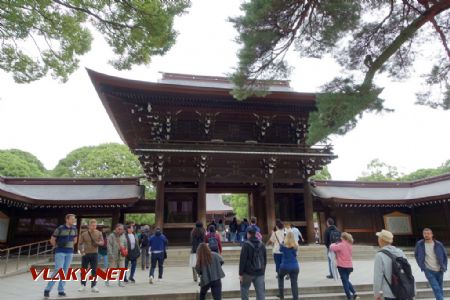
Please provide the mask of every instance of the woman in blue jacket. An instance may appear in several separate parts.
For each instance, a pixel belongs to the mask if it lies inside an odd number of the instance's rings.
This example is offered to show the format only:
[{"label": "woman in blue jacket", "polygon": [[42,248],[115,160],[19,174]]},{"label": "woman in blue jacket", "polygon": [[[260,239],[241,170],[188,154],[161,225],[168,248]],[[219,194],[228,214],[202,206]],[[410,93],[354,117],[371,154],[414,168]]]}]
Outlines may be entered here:
[{"label": "woman in blue jacket", "polygon": [[149,238],[149,246],[151,254],[151,267],[149,277],[149,283],[152,284],[153,282],[156,265],[158,262],[158,280],[162,280],[163,272],[163,266],[164,260],[166,256],[166,252],[168,241],[164,234],[163,235],[160,228],[156,228],[155,232],[156,233]]},{"label": "woman in blue jacket", "polygon": [[278,275],[278,280],[279,298],[282,300],[284,299],[284,278],[288,274],[291,282],[292,298],[294,300],[298,300],[298,286],[299,264],[297,260],[298,243],[296,241],[293,232],[288,232],[284,240],[284,243],[280,244],[280,251],[282,254],[282,258]]}]

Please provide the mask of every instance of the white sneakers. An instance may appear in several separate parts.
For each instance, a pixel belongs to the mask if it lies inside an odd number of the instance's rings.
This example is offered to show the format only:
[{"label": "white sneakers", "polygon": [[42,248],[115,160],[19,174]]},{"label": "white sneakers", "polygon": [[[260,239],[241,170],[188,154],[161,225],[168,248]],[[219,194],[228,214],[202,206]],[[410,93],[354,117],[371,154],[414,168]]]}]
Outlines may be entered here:
[{"label": "white sneakers", "polygon": [[92,293],[99,293],[100,292],[97,287],[92,287],[91,290]]},{"label": "white sneakers", "polygon": [[152,284],[153,284],[153,278],[154,280],[153,276],[150,276],[149,279],[149,283]]}]

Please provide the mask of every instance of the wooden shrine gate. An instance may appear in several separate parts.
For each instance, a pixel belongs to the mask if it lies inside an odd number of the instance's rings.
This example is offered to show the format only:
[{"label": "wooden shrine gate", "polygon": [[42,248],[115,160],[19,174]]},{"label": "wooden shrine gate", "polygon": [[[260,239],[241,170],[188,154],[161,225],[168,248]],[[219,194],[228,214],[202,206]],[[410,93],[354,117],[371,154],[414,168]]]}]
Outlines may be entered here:
[{"label": "wooden shrine gate", "polygon": [[91,79],[115,127],[123,140],[138,157],[149,180],[153,181],[157,191],[155,210],[157,225],[178,241],[187,241],[194,222],[200,220],[206,223],[206,193],[248,193],[250,203],[250,214],[256,216],[264,234],[270,233],[277,218],[306,227],[309,241],[314,239],[313,203],[307,179],[334,158],[330,146],[309,147],[306,143],[309,113],[315,109],[315,95],[293,92],[286,81],[275,82],[266,98],[253,97],[241,102],[234,100],[230,94],[230,84],[226,78],[172,74],[164,73],[161,82],[155,83],[128,80],[89,71]]}]

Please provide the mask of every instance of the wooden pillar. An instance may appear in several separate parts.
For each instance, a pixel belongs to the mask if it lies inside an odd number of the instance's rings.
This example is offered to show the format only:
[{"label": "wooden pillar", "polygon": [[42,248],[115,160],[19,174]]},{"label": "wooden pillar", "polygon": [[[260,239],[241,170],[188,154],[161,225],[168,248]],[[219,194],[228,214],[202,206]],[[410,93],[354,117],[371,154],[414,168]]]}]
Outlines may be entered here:
[{"label": "wooden pillar", "polygon": [[207,223],[206,216],[206,178],[204,174],[201,174],[200,177],[198,185],[198,195],[197,200],[198,198],[197,209],[197,219],[203,223],[205,227]]},{"label": "wooden pillar", "polygon": [[253,192],[249,193],[248,194],[248,206],[249,218],[255,216],[255,212],[254,199]]},{"label": "wooden pillar", "polygon": [[411,207],[410,211],[411,215],[412,227],[413,232],[413,236],[417,237],[422,235],[420,231],[421,231],[421,227],[420,229],[419,226],[416,214],[415,209],[414,207]]},{"label": "wooden pillar", "polygon": [[111,230],[112,232],[115,228],[116,224],[120,223],[120,210],[119,208],[115,208],[113,211],[112,218],[112,226]]},{"label": "wooden pillar", "polygon": [[449,243],[450,241],[450,206],[449,204],[444,202],[442,205],[442,208],[444,212],[445,216],[445,222],[447,229],[446,231],[447,235],[445,238],[447,238],[447,241],[445,242]]},{"label": "wooden pillar", "polygon": [[309,243],[313,243],[315,239],[314,223],[313,212],[313,200],[310,185],[307,179],[305,179],[304,186],[304,200],[305,216],[307,227],[307,242]]},{"label": "wooden pillar", "polygon": [[162,229],[164,224],[164,219],[165,191],[165,182],[161,180],[156,183],[156,193],[155,214],[155,225],[160,228]]},{"label": "wooden pillar", "polygon": [[345,229],[344,218],[344,213],[342,208],[336,208],[336,226],[342,233]]},{"label": "wooden pillar", "polygon": [[276,218],[275,211],[274,190],[273,187],[273,177],[269,175],[266,181],[265,200],[266,198],[266,220],[268,228],[268,232],[270,233],[272,229],[275,225]]}]

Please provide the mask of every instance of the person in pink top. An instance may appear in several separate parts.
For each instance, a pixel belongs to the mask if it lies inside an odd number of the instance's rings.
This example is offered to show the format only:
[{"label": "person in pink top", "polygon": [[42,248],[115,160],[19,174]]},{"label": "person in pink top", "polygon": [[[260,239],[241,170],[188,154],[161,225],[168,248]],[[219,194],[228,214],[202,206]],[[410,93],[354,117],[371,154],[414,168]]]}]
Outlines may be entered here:
[{"label": "person in pink top", "polygon": [[359,299],[353,286],[349,279],[350,274],[353,270],[352,257],[353,237],[348,232],[343,232],[341,235],[341,241],[330,245],[330,250],[336,254],[336,262],[339,274],[341,278],[344,290],[346,294],[348,300]]}]

